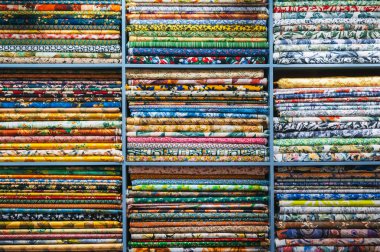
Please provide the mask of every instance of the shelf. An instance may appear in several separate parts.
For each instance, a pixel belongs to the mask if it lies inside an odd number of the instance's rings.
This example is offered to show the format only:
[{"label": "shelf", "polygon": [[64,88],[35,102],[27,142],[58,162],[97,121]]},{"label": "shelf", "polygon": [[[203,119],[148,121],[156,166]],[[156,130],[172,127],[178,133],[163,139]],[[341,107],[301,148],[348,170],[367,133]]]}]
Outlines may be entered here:
[{"label": "shelf", "polygon": [[128,69],[129,68],[157,68],[161,69],[176,68],[184,68],[189,69],[187,68],[194,69],[209,69],[216,68],[216,69],[220,68],[224,69],[229,68],[227,69],[236,68],[244,68],[255,69],[270,68],[270,64],[257,64],[237,65],[239,64],[233,65],[224,64],[214,65],[177,65],[173,64],[161,65],[157,65],[151,64],[153,65],[143,64],[127,64],[124,66]]},{"label": "shelf", "polygon": [[122,68],[123,64],[0,64],[0,68],[27,68],[31,69],[42,68]]},{"label": "shelf", "polygon": [[128,166],[270,166],[270,162],[126,162],[127,167]]},{"label": "shelf", "polygon": [[[147,64],[125,64],[127,55],[124,53],[128,51],[126,47],[126,21],[124,17],[121,27],[121,45],[123,53],[123,63],[117,64],[0,64],[0,69],[89,69],[119,69],[122,74],[123,100],[123,116],[122,120],[123,124],[123,131],[122,135],[124,156],[126,151],[126,117],[128,112],[126,104],[126,77],[125,73],[130,69],[263,69],[267,72],[269,101],[270,111],[268,123],[272,133],[268,139],[268,147],[273,154],[273,120],[274,106],[273,93],[273,80],[280,71],[288,74],[287,70],[292,70],[295,72],[304,70],[306,74],[309,72],[323,70],[342,70],[346,69],[351,70],[372,70],[374,74],[380,69],[380,64],[290,64],[288,65],[272,63],[273,55],[273,46],[269,48],[268,64],[259,64],[235,65],[221,64],[199,65],[179,65],[169,64],[165,65]],[[40,166],[52,168],[55,166],[122,166],[123,188],[123,195],[122,204],[123,214],[122,218],[123,222],[123,252],[128,252],[128,231],[127,212],[127,205],[126,201],[128,177],[128,169],[125,169],[126,166],[147,166],[151,167],[168,166],[186,166],[199,167],[200,171],[204,166],[210,166],[223,169],[223,166],[240,166],[244,167],[261,166],[267,167],[269,172],[269,188],[268,195],[270,198],[269,206],[270,236],[270,247],[269,251],[275,252],[275,222],[274,215],[275,211],[274,184],[274,167],[279,166],[341,166],[380,165],[380,161],[344,162],[273,162],[273,156],[266,162],[126,162],[128,161],[120,162],[6,162],[0,163],[0,171],[2,167],[11,166]],[[268,0],[269,13],[268,32],[269,43],[273,45],[273,0]],[[125,1],[121,1],[122,5],[122,16],[125,17],[127,7]]]},{"label": "shelf", "polygon": [[272,65],[274,69],[298,69],[302,68],[313,69],[326,69],[333,68],[338,69],[336,68],[343,69],[364,68],[380,68],[380,64],[292,64],[286,65],[278,64],[274,64]]},{"label": "shelf", "polygon": [[0,169],[1,171],[1,166],[113,166],[117,165],[119,166],[123,165],[123,163],[115,162],[4,162],[0,163]]},{"label": "shelf", "polygon": [[274,162],[274,166],[341,166],[345,165],[347,166],[366,165],[380,165],[380,161],[347,161],[345,162]]}]

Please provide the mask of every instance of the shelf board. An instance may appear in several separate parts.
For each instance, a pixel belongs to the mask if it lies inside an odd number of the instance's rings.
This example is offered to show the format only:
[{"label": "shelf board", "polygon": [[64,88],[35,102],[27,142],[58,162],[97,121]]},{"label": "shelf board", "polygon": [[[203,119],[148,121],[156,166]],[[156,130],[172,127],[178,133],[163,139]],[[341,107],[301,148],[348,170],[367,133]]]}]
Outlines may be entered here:
[{"label": "shelf board", "polygon": [[0,64],[0,68],[27,68],[31,69],[46,68],[122,68],[123,64]]},{"label": "shelf board", "polygon": [[341,166],[345,165],[349,166],[364,165],[380,165],[380,161],[346,161],[344,162],[274,162],[274,166]]},{"label": "shelf board", "polygon": [[270,166],[270,162],[126,162],[127,167],[128,166]]},{"label": "shelf board", "polygon": [[238,69],[240,68],[251,69],[255,69],[270,68],[270,64],[257,64],[237,65],[239,64],[233,65],[226,64],[212,65],[214,64],[206,65],[182,65],[168,64],[158,65],[150,64],[152,65],[146,64],[125,64],[126,69],[131,68],[161,68],[166,69],[170,68],[171,69],[175,68],[182,69],[184,68],[189,69],[219,69],[229,69],[234,68]]},{"label": "shelf board", "polygon": [[0,164],[0,169],[1,171],[1,167],[8,166],[116,166],[114,165],[120,166],[124,164],[121,162],[72,162],[3,162],[1,163]]},{"label": "shelf board", "polygon": [[341,69],[346,69],[361,68],[359,69],[366,68],[380,68],[380,64],[291,64],[287,65],[279,64],[274,64],[272,65],[274,69],[300,69],[304,68],[309,69],[326,69],[330,68]]}]

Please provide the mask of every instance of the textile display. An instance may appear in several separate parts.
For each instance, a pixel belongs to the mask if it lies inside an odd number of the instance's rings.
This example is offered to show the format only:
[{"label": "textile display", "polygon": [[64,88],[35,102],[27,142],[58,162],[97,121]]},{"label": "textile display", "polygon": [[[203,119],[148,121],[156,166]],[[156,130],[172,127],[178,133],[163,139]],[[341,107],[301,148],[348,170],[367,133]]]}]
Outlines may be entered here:
[{"label": "textile display", "polygon": [[129,166],[129,173],[132,183],[128,186],[127,211],[129,230],[131,237],[128,243],[129,251],[135,252],[148,251],[152,252],[167,251],[218,251],[222,252],[237,251],[268,251],[269,241],[268,234],[269,230],[268,205],[268,167],[239,167],[235,166],[217,167],[181,167]]},{"label": "textile display", "polygon": [[69,64],[88,63],[92,64],[121,63],[121,0],[99,0],[95,1],[89,0],[72,1],[60,0],[38,0],[34,1],[16,0],[0,0],[0,64],[19,64],[23,63],[34,64],[43,64],[65,63]]},{"label": "textile display", "polygon": [[173,69],[169,70],[157,69],[128,69],[127,74],[127,97],[129,104],[130,115],[127,119],[127,160],[133,162],[156,161],[224,161],[229,162],[238,161],[242,162],[267,161],[269,156],[267,144],[268,134],[267,126],[268,106],[267,80],[264,76],[264,70],[242,70],[238,69],[208,70]]},{"label": "textile display", "polygon": [[275,195],[278,212],[276,216],[276,247],[278,252],[310,252],[324,251],[328,252],[343,251],[378,251],[380,244],[379,219],[379,209],[380,189],[378,179],[380,175],[380,168],[376,166],[339,166],[301,167],[278,167],[275,176]]},{"label": "textile display", "polygon": [[128,41],[127,46],[128,50],[127,63],[132,64],[186,64],[197,65],[220,64],[262,64],[267,63],[269,49],[267,28],[269,15],[266,0],[250,0],[246,1],[234,0],[214,0],[208,1],[178,0],[127,0],[127,21]]},{"label": "textile display", "polygon": [[12,166],[0,168],[0,250],[5,252],[12,251],[122,251],[122,230],[121,191],[122,179],[120,167],[106,167],[102,166],[82,167],[49,166],[23,167]]},{"label": "textile display", "polygon": [[380,5],[378,1],[364,0],[366,1],[350,1],[346,0],[338,1],[303,1],[275,0],[273,13],[274,23],[274,62],[280,64],[376,64],[380,63],[380,54],[379,50],[380,42]]},{"label": "textile display", "polygon": [[123,161],[121,138],[121,80],[120,71],[108,70],[15,70],[3,70],[0,74],[0,162],[87,162],[119,162]]},{"label": "textile display", "polygon": [[331,77],[309,78],[280,78],[276,84],[278,88],[274,90],[275,108],[277,115],[274,119],[274,160],[278,162],[340,161],[379,161],[380,127],[379,119],[380,113],[380,92],[379,84],[380,77],[374,76],[370,77]]}]

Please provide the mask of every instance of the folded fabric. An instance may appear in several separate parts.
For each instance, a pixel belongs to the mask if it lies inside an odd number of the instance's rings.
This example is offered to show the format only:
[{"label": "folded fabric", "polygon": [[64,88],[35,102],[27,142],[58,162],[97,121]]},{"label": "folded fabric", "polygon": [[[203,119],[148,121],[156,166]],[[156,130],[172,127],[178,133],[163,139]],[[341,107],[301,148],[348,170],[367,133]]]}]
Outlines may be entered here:
[{"label": "folded fabric", "polygon": [[0,62],[12,64],[31,63],[39,64],[44,63],[54,64],[59,63],[64,64],[83,63],[96,64],[113,64],[121,63],[121,37],[120,33],[121,21],[121,1],[84,1],[80,2],[60,1],[36,1],[27,3],[22,1],[10,2],[5,0],[0,2],[0,8],[2,12],[1,30]]},{"label": "folded fabric", "polygon": [[243,79],[250,78],[264,78],[264,70],[238,70],[234,69],[220,70],[215,69],[203,70],[196,70],[184,69],[180,71],[168,69],[164,71],[155,69],[147,70],[143,70],[131,69],[127,73],[127,78],[130,79],[159,79],[157,80],[164,79],[204,79],[211,78],[215,79],[232,78],[239,78]]},{"label": "folded fabric", "polygon": [[[102,70],[99,75],[93,71],[85,70],[44,70],[37,72],[33,70],[21,70],[19,71],[4,71],[0,78],[0,94],[7,102],[0,102],[0,139],[2,160],[7,162],[48,161],[56,161],[60,162],[71,161],[93,161],[118,162],[122,161],[121,145],[114,145],[121,142],[121,105],[118,101],[121,97],[121,82],[116,71]],[[109,86],[112,90],[103,90]],[[87,88],[91,89],[84,92]]]},{"label": "folded fabric", "polygon": [[[2,236],[0,250],[8,251],[25,249],[33,251],[49,250],[58,251],[63,249],[67,250],[86,251],[93,249],[122,251],[121,184],[121,170],[116,167],[74,167],[58,166],[54,169],[42,167],[21,167],[13,166],[4,169],[12,174],[0,173],[0,203],[1,207],[0,216],[0,225]],[[78,175],[69,174],[74,172]]]},{"label": "folded fabric", "polygon": [[132,64],[194,64],[198,65],[217,64],[266,64],[266,57],[191,57],[169,56],[128,56],[127,63]]},{"label": "folded fabric", "polygon": [[217,48],[213,46],[210,48],[174,48],[168,47],[164,48],[160,47],[148,48],[144,47],[136,48],[129,48],[128,51],[130,55],[129,58],[137,58],[137,56],[144,57],[144,58],[149,56],[152,57],[152,60],[157,58],[161,59],[165,56],[175,59],[179,59],[187,57],[193,59],[191,58],[206,59],[212,59],[213,57],[217,57],[221,59],[224,57],[228,57],[233,58],[238,56],[243,57],[259,57],[261,58],[268,55],[269,53],[268,49],[240,48],[242,49],[232,48]]},{"label": "folded fabric", "polygon": [[[280,208],[277,217],[276,245],[279,251],[305,251],[312,247],[331,246],[328,251],[339,251],[338,246],[357,249],[357,247],[363,245],[376,246],[378,242],[377,223],[377,213],[378,209],[377,202],[377,183],[375,178],[379,175],[376,166],[368,166],[368,171],[364,172],[367,167],[355,166],[324,166],[320,167],[279,167],[280,176],[276,177],[276,199]],[[367,247],[363,247],[363,251],[372,251]],[[290,173],[280,173],[286,171],[293,171]],[[308,179],[313,176],[313,180]]]},{"label": "folded fabric", "polygon": [[[266,63],[268,54],[267,29],[268,10],[264,1],[250,1],[243,3],[233,0],[224,0],[220,2],[198,2],[197,6],[177,1],[165,1],[158,3],[154,1],[144,1],[133,1],[128,6],[127,22],[128,22],[127,30],[129,34],[127,63],[132,64],[259,64]],[[239,56],[244,58],[234,58]]]},{"label": "folded fabric", "polygon": [[219,171],[223,174],[267,174],[268,170],[263,167],[225,167],[221,170],[214,167],[205,167],[205,174],[214,174],[218,177],[207,179],[197,179],[193,178],[181,179],[155,179],[153,174],[199,174],[200,170],[195,167],[140,167],[130,166],[129,171],[132,175],[137,173],[145,175],[146,179],[132,179],[132,184],[129,189],[127,201],[129,205],[128,216],[131,220],[129,228],[132,238],[129,244],[131,248],[161,247],[166,248],[179,247],[177,248],[199,246],[203,249],[210,247],[218,247],[218,250],[230,249],[232,244],[238,250],[244,250],[246,245],[252,246],[253,251],[259,251],[267,249],[269,244],[268,235],[268,198],[266,194],[268,190],[268,181],[262,178],[257,180],[248,178],[242,179],[224,179],[218,178]]},{"label": "folded fabric", "polygon": [[[268,134],[266,130],[267,124],[268,107],[266,105],[268,93],[263,89],[267,81],[262,70],[230,70],[226,71],[212,70],[190,70],[186,71],[166,70],[152,70],[136,71],[132,70],[127,72],[128,84],[126,93],[130,104],[130,116],[127,120],[127,134],[128,142],[127,159],[132,162],[153,161],[159,162],[172,161],[192,161],[196,162],[206,160],[214,162],[219,161],[268,161],[268,153],[266,147]],[[236,101],[245,103],[236,105]],[[233,84],[229,88],[228,83]],[[218,146],[219,150],[214,148]]]},{"label": "folded fabric", "polygon": [[276,1],[274,4],[274,36],[275,40],[274,55],[274,61],[279,64],[374,64],[379,62],[377,53],[377,50],[370,49],[377,46],[379,38],[378,29],[379,31],[378,13],[378,4],[371,1],[358,2],[338,1],[332,1],[327,4],[320,1],[315,1],[312,5],[308,4],[304,1],[298,3],[283,1]]}]

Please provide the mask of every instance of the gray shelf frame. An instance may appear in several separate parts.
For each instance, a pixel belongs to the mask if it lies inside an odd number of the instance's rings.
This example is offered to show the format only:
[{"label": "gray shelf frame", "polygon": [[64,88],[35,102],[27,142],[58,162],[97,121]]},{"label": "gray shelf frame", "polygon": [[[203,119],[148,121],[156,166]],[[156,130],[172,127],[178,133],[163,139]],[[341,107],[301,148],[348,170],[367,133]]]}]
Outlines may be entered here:
[{"label": "gray shelf frame", "polygon": [[267,64],[247,65],[154,65],[126,64],[126,44],[127,40],[126,31],[126,3],[122,0],[122,17],[123,17],[121,30],[122,34],[122,60],[121,64],[0,64],[0,71],[3,69],[64,69],[117,69],[121,71],[122,75],[122,148],[124,157],[126,157],[126,145],[127,141],[126,132],[126,120],[128,116],[128,112],[126,98],[126,72],[130,69],[135,68],[144,69],[148,68],[155,69],[234,69],[264,69],[268,75],[269,111],[269,131],[270,129],[269,143],[270,157],[268,162],[129,162],[125,161],[121,162],[18,162],[6,162],[0,163],[0,170],[2,166],[49,166],[53,164],[59,166],[101,166],[106,165],[119,166],[122,168],[123,186],[122,192],[123,196],[122,203],[123,217],[123,252],[128,252],[128,235],[127,208],[126,195],[127,197],[128,174],[127,172],[128,166],[193,166],[197,167],[208,166],[263,166],[268,167],[269,173],[269,182],[270,186],[268,194],[270,198],[269,206],[270,212],[270,251],[275,252],[275,224],[274,179],[275,166],[314,166],[337,165],[380,165],[380,161],[373,162],[369,161],[357,162],[274,162],[273,155],[273,128],[274,106],[273,95],[275,74],[275,70],[286,70],[303,69],[307,70],[336,69],[372,69],[375,71],[380,71],[380,64],[333,64],[317,65],[313,64],[307,65],[298,64],[292,65],[282,65],[273,63],[273,0],[269,0],[269,5],[268,36],[270,44],[268,62]]}]

